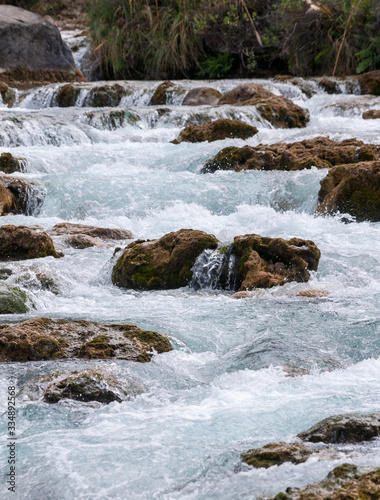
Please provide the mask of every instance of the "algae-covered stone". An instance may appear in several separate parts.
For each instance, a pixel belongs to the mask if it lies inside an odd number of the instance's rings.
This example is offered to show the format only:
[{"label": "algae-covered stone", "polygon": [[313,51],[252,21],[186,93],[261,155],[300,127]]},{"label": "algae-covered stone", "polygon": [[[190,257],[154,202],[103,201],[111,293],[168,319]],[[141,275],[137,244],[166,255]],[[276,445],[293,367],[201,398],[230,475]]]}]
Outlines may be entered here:
[{"label": "algae-covered stone", "polygon": [[317,209],[317,213],[324,214],[347,213],[355,217],[358,222],[366,220],[376,222],[380,221],[380,161],[359,162],[355,165],[340,165],[336,166],[330,170],[325,178],[320,182],[321,186],[318,196],[319,202]]},{"label": "algae-covered stone", "polygon": [[69,373],[65,373],[47,387],[44,393],[44,401],[54,404],[64,399],[70,399],[78,401],[87,402],[96,401],[104,404],[108,404],[114,401],[120,402],[136,395],[136,388],[122,381],[117,380],[116,377],[104,371],[87,369],[80,372]]},{"label": "algae-covered stone", "polygon": [[37,231],[24,226],[5,225],[0,227],[0,261],[30,259],[51,256],[56,257],[60,257],[63,255],[56,252],[52,239],[46,233]]},{"label": "algae-covered stone", "polygon": [[2,153],[0,157],[0,171],[1,171],[7,174],[13,173],[18,171],[21,172],[25,169],[25,160],[22,158],[16,158],[10,153]]},{"label": "algae-covered stone", "polygon": [[0,314],[23,314],[27,312],[28,308],[27,304],[28,298],[26,293],[18,288],[4,285],[0,285]]},{"label": "algae-covered stone", "polygon": [[181,105],[197,106],[204,105],[217,105],[222,95],[219,91],[213,88],[207,87],[199,87],[190,90],[186,95]]},{"label": "algae-covered stone", "polygon": [[252,234],[234,237],[234,241],[229,250],[235,257],[233,271],[235,282],[235,288],[239,291],[248,290],[256,288],[269,288],[292,281],[301,282],[307,282],[310,277],[310,271],[317,271],[321,253],[317,246],[312,241],[295,238],[288,240],[266,237]]},{"label": "algae-covered stone", "polygon": [[349,139],[339,142],[323,137],[316,138],[293,143],[277,143],[270,145],[261,144],[255,147],[245,146],[241,148],[233,147],[224,148],[213,158],[205,163],[202,172],[206,173],[218,170],[233,170],[237,171],[244,170],[299,170],[313,167],[320,168],[329,168],[342,164],[355,164],[359,162],[376,160],[380,158],[380,146],[365,143],[355,139]]},{"label": "algae-covered stone", "polygon": [[153,105],[166,105],[167,103],[167,92],[170,88],[174,87],[174,83],[169,81],[167,81],[160,84],[155,91],[151,99],[150,104]]},{"label": "algae-covered stone", "polygon": [[241,455],[242,462],[257,468],[268,468],[275,465],[280,465],[286,462],[290,462],[294,464],[299,464],[305,462],[314,452],[301,443],[289,443],[282,442],[278,443],[271,443],[261,448],[251,450]]},{"label": "algae-covered stone", "polygon": [[32,319],[13,325],[0,325],[0,361],[32,361],[73,358],[98,359],[112,358],[140,362],[150,362],[154,352],[161,353],[172,350],[169,340],[156,332],[143,330],[136,326],[127,324],[101,324],[93,322],[79,320],[75,321],[57,320],[45,318]]},{"label": "algae-covered stone", "polygon": [[123,287],[141,290],[166,289],[173,289],[189,285],[192,278],[192,269],[197,258],[205,249],[216,249],[219,241],[214,236],[201,231],[185,229],[167,234],[158,240],[146,241],[138,240],[128,245],[114,267],[112,277],[113,284]]},{"label": "algae-covered stone", "polygon": [[300,439],[312,442],[337,443],[356,443],[371,440],[372,438],[380,436],[380,412],[369,414],[353,414],[339,415],[327,418],[318,423],[306,431],[297,434]]},{"label": "algae-covered stone", "polygon": [[219,119],[212,122],[208,122],[197,125],[192,125],[184,129],[173,143],[177,144],[181,142],[189,142],[193,143],[205,141],[211,142],[228,138],[233,138],[246,139],[253,136],[258,133],[258,130],[254,127],[238,120],[223,119]]}]

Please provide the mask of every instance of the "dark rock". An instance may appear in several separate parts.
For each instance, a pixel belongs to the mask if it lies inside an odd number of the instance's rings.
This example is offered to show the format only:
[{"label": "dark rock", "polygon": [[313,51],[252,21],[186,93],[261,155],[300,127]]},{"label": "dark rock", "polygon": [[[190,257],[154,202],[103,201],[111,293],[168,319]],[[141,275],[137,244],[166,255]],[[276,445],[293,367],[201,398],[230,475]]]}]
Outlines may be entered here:
[{"label": "dark rock", "polygon": [[340,142],[321,137],[294,143],[278,143],[271,145],[245,146],[241,148],[233,147],[225,148],[205,164],[202,170],[203,173],[214,172],[218,170],[233,170],[237,171],[254,169],[259,170],[299,170],[312,167],[327,168],[341,164],[356,163],[364,161],[377,160],[380,156],[380,146],[376,145],[366,144],[355,139],[348,139]]},{"label": "dark rock", "polygon": [[24,171],[25,167],[25,159],[21,158],[16,158],[10,153],[2,153],[0,157],[0,171],[5,172],[3,173],[9,174],[13,173],[17,171],[21,172]]},{"label": "dark rock", "polygon": [[16,100],[16,93],[14,89],[10,88],[9,87],[5,82],[0,82],[0,95],[4,104],[5,104],[9,107],[13,106]]},{"label": "dark rock", "polygon": [[375,70],[377,71],[368,72],[358,76],[357,79],[359,83],[361,91],[361,94],[365,94],[380,95],[380,70]]},{"label": "dark rock", "polygon": [[218,241],[215,237],[204,232],[188,229],[183,229],[179,231],[170,233],[157,240],[148,241],[138,240],[128,245],[114,267],[112,277],[113,284],[123,287],[142,290],[157,289],[172,289],[187,286],[192,278],[192,268],[198,256],[207,248],[214,249],[218,246]]},{"label": "dark rock", "polygon": [[28,311],[27,302],[28,297],[26,293],[15,287],[11,287],[4,285],[0,285],[0,314],[23,314]]},{"label": "dark rock", "polygon": [[72,83],[67,84],[63,84],[58,91],[55,96],[55,101],[59,107],[70,107],[75,106],[75,104],[80,92],[80,87],[76,86]]},{"label": "dark rock", "polygon": [[364,112],[362,116],[363,119],[380,119],[380,110],[369,110],[365,112]]},{"label": "dark rock", "polygon": [[380,498],[380,469],[376,469],[369,472],[364,468],[359,468],[353,464],[345,463],[332,470],[324,480],[314,483],[302,489],[296,488],[287,488],[285,493],[280,493],[273,498],[273,500],[356,500],[360,499],[367,500],[371,499],[375,500]]},{"label": "dark rock", "polygon": [[174,87],[174,83],[170,82],[171,81],[167,81],[160,84],[155,91],[151,99],[150,104],[153,105],[166,105],[167,103],[167,92],[170,88]]},{"label": "dark rock", "polygon": [[27,181],[3,175],[0,175],[0,215],[4,215],[8,213],[12,213],[16,214],[21,213],[27,215],[38,215],[39,212],[45,197],[45,191],[43,187],[30,181]]},{"label": "dark rock", "polygon": [[351,414],[334,416],[323,420],[308,430],[300,433],[297,437],[303,440],[309,441],[314,443],[318,442],[331,443],[356,443],[371,440],[372,438],[380,436],[380,413],[367,414]]},{"label": "dark rock", "polygon": [[14,325],[0,325],[0,361],[32,361],[74,358],[99,359],[111,358],[142,362],[147,362],[151,360],[153,350],[160,353],[172,350],[169,340],[165,337],[155,332],[145,331],[134,325],[122,324],[113,325],[82,321],[53,320],[48,318],[31,319]]},{"label": "dark rock", "polygon": [[271,92],[264,89],[261,85],[245,83],[240,85],[232,90],[226,93],[219,99],[218,104],[221,105],[227,104],[231,105],[245,102],[254,99],[262,100],[263,99],[267,99],[273,96]]},{"label": "dark rock", "polygon": [[70,399],[78,401],[87,402],[96,401],[104,404],[108,404],[114,401],[120,402],[129,398],[135,393],[130,394],[129,387],[125,384],[121,383],[113,376],[103,371],[93,370],[85,370],[80,372],[76,372],[69,374],[63,374],[64,378],[60,377],[60,380],[54,382],[47,387],[44,394],[44,400],[49,403],[57,403],[63,399]]},{"label": "dark rock", "polygon": [[253,234],[235,237],[233,243],[229,248],[229,252],[236,257],[233,272],[235,280],[235,287],[238,291],[249,290],[256,288],[269,288],[287,283],[291,281],[306,282],[310,279],[310,271],[317,271],[320,257],[320,251],[312,241],[293,238],[287,241],[281,238],[262,237]]},{"label": "dark rock", "polygon": [[0,268],[0,280],[7,280],[13,273],[14,272],[10,269],[6,268]]},{"label": "dark rock", "polygon": [[316,212],[322,214],[347,213],[355,217],[357,221],[362,221],[367,220],[375,222],[380,221],[380,161],[370,161],[349,165],[339,165],[332,168],[324,179],[320,182],[321,188],[318,195],[319,202]]},{"label": "dark rock", "polygon": [[222,95],[219,91],[213,88],[207,87],[199,87],[191,90],[187,93],[181,105],[197,106],[204,105],[217,105]]},{"label": "dark rock", "polygon": [[197,125],[192,125],[186,128],[181,132],[179,137],[175,141],[171,141],[175,144],[182,142],[193,142],[191,143],[206,141],[211,142],[228,138],[235,138],[246,139],[258,133],[256,128],[238,120],[222,119],[218,119],[218,120]]},{"label": "dark rock", "polygon": [[84,101],[83,106],[94,107],[117,107],[125,93],[123,87],[118,84],[112,85],[105,85],[93,87],[91,89]]},{"label": "dark rock", "polygon": [[332,79],[325,77],[324,77],[319,80],[318,79],[318,84],[325,92],[329,94],[333,94],[342,93],[339,87],[339,84],[337,80]]},{"label": "dark rock", "polygon": [[0,261],[18,260],[29,259],[51,256],[56,257],[60,257],[63,255],[56,252],[52,239],[46,233],[37,231],[24,226],[5,225],[0,227]]},{"label": "dark rock", "polygon": [[30,70],[62,70],[69,71],[75,69],[75,65],[71,52],[62,39],[59,30],[51,23],[39,15],[20,8],[9,5],[0,5],[0,67],[4,70],[19,68]]},{"label": "dark rock", "polygon": [[60,223],[55,225],[48,233],[53,236],[68,235],[85,235],[90,236],[94,238],[99,238],[105,240],[117,240],[132,239],[133,237],[132,233],[126,229],[109,228],[105,228],[87,225],[70,223],[64,222],[66,223]]},{"label": "dark rock", "polygon": [[249,465],[258,468],[268,468],[275,465],[280,465],[286,462],[290,462],[294,464],[299,464],[304,462],[313,454],[313,450],[300,443],[289,443],[282,442],[278,443],[271,443],[261,448],[251,450],[241,455],[241,460]]}]

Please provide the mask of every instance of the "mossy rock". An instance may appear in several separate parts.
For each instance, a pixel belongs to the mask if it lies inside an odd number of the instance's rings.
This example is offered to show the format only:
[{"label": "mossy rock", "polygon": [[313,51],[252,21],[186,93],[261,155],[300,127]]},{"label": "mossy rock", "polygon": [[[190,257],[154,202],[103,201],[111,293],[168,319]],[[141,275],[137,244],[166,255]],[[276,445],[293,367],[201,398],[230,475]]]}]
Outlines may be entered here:
[{"label": "mossy rock", "polygon": [[218,247],[218,241],[214,236],[201,231],[183,229],[179,231],[170,233],[158,240],[148,241],[138,240],[128,245],[114,267],[112,277],[113,284],[121,287],[142,290],[165,289],[174,289],[189,285],[192,277],[192,269],[198,256],[207,248],[214,249]]},{"label": "mossy rock", "polygon": [[0,171],[1,171],[7,174],[10,174],[14,172],[23,172],[25,169],[25,164],[26,162],[24,158],[16,158],[10,153],[2,153],[0,156]]},{"label": "mossy rock", "polygon": [[186,128],[181,132],[179,137],[175,141],[171,141],[175,144],[182,142],[191,142],[193,143],[205,141],[211,142],[231,138],[248,139],[259,132],[256,128],[238,120],[220,119],[212,122],[203,123],[199,125],[192,125]]},{"label": "mossy rock", "polygon": [[77,100],[81,90],[80,86],[76,86],[71,83],[70,84],[66,84],[60,87],[58,91],[55,96],[55,101],[59,107],[70,107],[75,106]]},{"label": "mossy rock", "polygon": [[96,107],[116,107],[120,104],[121,99],[125,94],[124,88],[118,84],[112,85],[96,86],[92,88],[86,97],[84,101],[83,106]]},{"label": "mossy rock", "polygon": [[169,81],[168,81],[161,83],[156,89],[151,99],[150,104],[151,105],[166,105],[167,103],[167,92],[170,88],[174,87],[174,83]]},{"label": "mossy rock", "polygon": [[0,314],[23,314],[27,312],[29,308],[27,304],[28,302],[28,298],[27,294],[23,291],[17,288],[4,285],[0,285]]},{"label": "mossy rock", "polygon": [[256,468],[268,468],[276,465],[280,465],[286,462],[290,462],[294,464],[299,464],[305,462],[314,452],[301,443],[289,443],[281,442],[279,443],[271,443],[261,448],[251,450],[241,455],[241,459],[243,462]]}]

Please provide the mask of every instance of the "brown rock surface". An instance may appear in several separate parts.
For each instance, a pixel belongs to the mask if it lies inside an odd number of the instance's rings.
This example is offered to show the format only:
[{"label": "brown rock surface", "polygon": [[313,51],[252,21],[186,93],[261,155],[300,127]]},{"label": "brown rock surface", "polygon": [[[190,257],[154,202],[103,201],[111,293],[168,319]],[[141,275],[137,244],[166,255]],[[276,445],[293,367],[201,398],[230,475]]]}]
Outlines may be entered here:
[{"label": "brown rock surface", "polygon": [[160,84],[155,91],[151,99],[150,104],[153,105],[165,105],[167,102],[167,92],[170,88],[174,87],[174,83],[169,81],[167,81]]},{"label": "brown rock surface", "polygon": [[167,234],[158,240],[146,241],[138,240],[128,245],[114,267],[112,277],[113,284],[123,287],[142,290],[157,289],[172,289],[186,286],[190,283],[192,276],[192,268],[197,257],[207,248],[214,249],[218,246],[218,241],[214,236],[201,231],[186,229],[181,230]]},{"label": "brown rock surface", "polygon": [[81,224],[77,224],[65,222],[54,225],[52,229],[48,230],[48,233],[53,236],[70,235],[85,235],[90,236],[94,238],[99,238],[105,240],[119,240],[132,239],[133,235],[129,230],[125,229],[109,228],[105,228]]},{"label": "brown rock surface", "polygon": [[168,339],[155,332],[145,331],[134,325],[122,324],[113,325],[82,321],[53,320],[48,318],[31,319],[14,325],[0,325],[0,361],[37,361],[41,360],[75,358],[98,359],[112,358],[143,362],[151,361],[153,348],[158,354],[172,350]]},{"label": "brown rock surface", "polygon": [[238,120],[223,119],[219,119],[212,122],[208,122],[197,125],[192,125],[184,129],[176,140],[172,141],[175,145],[181,142],[191,142],[193,143],[205,141],[211,142],[228,138],[235,138],[246,139],[258,133],[256,128]]},{"label": "brown rock surface", "polygon": [[218,170],[233,170],[237,171],[254,169],[259,170],[299,170],[312,167],[323,168],[329,168],[336,165],[376,160],[380,157],[380,146],[376,145],[366,144],[355,139],[348,139],[340,142],[321,137],[293,143],[276,143],[272,145],[265,145],[261,144],[255,147],[245,146],[241,148],[233,147],[225,148],[205,164],[202,171],[206,173]]},{"label": "brown rock surface", "polygon": [[0,171],[5,172],[3,173],[10,174],[19,171],[23,171],[25,167],[25,160],[22,158],[16,158],[10,153],[2,153],[0,156]]},{"label": "brown rock surface", "polygon": [[369,110],[365,112],[364,112],[362,116],[363,119],[380,119],[380,110]]},{"label": "brown rock surface", "polygon": [[46,233],[37,231],[24,226],[5,225],[0,227],[0,261],[17,260],[30,259],[51,256],[56,257],[60,257],[63,255],[56,252],[52,239]]},{"label": "brown rock surface", "polygon": [[199,87],[191,90],[187,93],[181,105],[197,106],[204,105],[217,105],[222,95],[219,91],[213,88],[207,87]]},{"label": "brown rock surface", "polygon": [[377,70],[365,73],[358,76],[357,79],[359,83],[362,94],[380,95],[380,70]]},{"label": "brown rock surface", "polygon": [[305,462],[314,452],[301,443],[290,443],[280,442],[278,443],[271,443],[261,448],[249,450],[249,451],[241,455],[242,461],[256,468],[268,468],[275,465],[280,465],[286,462],[290,462],[294,464],[299,464]]},{"label": "brown rock surface", "polygon": [[357,221],[369,220],[375,222],[380,221],[380,161],[370,161],[354,164],[356,165],[339,165],[332,168],[324,179],[320,182],[321,186],[318,196],[319,200],[319,204],[317,208],[317,213],[324,214],[347,213],[355,217]]},{"label": "brown rock surface", "polygon": [[269,98],[273,96],[271,92],[265,89],[260,85],[256,84],[244,83],[226,93],[219,99],[218,104],[221,105],[227,104],[229,105],[241,103],[254,99],[258,99],[260,100]]},{"label": "brown rock surface", "polygon": [[[6,202],[3,207],[2,213],[0,210],[0,215],[4,215],[6,213],[12,213],[16,214],[21,213],[27,215],[38,215],[43,202],[45,195],[44,189],[36,183],[0,174],[0,185],[7,190],[2,189],[1,192]],[[12,199],[12,205],[8,208],[9,199]],[[0,207],[2,203],[0,197]]]}]

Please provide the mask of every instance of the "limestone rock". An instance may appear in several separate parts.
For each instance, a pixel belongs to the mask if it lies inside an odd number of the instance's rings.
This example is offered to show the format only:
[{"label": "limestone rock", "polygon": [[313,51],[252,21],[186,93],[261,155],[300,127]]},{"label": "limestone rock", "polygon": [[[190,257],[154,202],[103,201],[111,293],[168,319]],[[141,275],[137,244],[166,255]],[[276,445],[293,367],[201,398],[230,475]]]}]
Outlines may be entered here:
[{"label": "limestone rock", "polygon": [[68,83],[61,86],[57,92],[55,98],[56,104],[60,107],[68,107],[75,106],[75,104],[80,92],[80,87],[76,86],[72,83]]},{"label": "limestone rock", "polygon": [[294,464],[299,464],[305,462],[314,452],[301,443],[289,443],[281,442],[279,443],[271,443],[261,448],[251,450],[241,455],[242,461],[256,468],[268,468],[275,465],[280,465],[286,462],[290,462]]},{"label": "limestone rock", "polygon": [[377,70],[365,73],[358,76],[357,79],[359,83],[362,94],[380,95],[380,70]]},{"label": "limestone rock", "polygon": [[255,147],[245,146],[241,148],[233,147],[226,147],[205,164],[202,170],[203,173],[214,172],[218,170],[233,170],[237,171],[254,169],[259,170],[299,170],[312,167],[323,168],[329,168],[336,165],[376,160],[380,158],[380,146],[367,144],[355,139],[348,139],[340,142],[321,137],[293,143],[276,143],[272,145],[259,145]]},{"label": "limestone rock", "polygon": [[365,112],[364,112],[362,116],[363,119],[380,119],[380,110],[369,110]]},{"label": "limestone rock", "polygon": [[146,241],[138,240],[128,245],[114,267],[112,277],[113,284],[123,287],[142,290],[157,289],[171,289],[183,287],[190,283],[192,276],[192,268],[197,257],[207,248],[215,249],[218,245],[218,241],[215,237],[204,232],[188,229],[181,230],[167,234],[158,240]]},{"label": "limestone rock", "polygon": [[193,142],[191,143],[206,141],[211,142],[228,138],[233,138],[246,139],[258,133],[256,128],[238,120],[222,119],[215,120],[217,121],[203,123],[199,125],[192,125],[184,129],[176,140],[171,142],[175,144],[182,142]]},{"label": "limestone rock", "polygon": [[217,105],[222,95],[219,91],[213,88],[207,87],[199,87],[191,90],[187,93],[181,105],[197,106],[204,105]]},{"label": "limestone rock", "polygon": [[62,70],[69,71],[75,69],[75,65],[71,52],[62,39],[59,31],[57,27],[39,15],[20,8],[9,5],[0,5],[0,67],[4,70],[19,68],[30,70]]},{"label": "limestone rock", "polygon": [[273,94],[265,89],[260,85],[256,84],[244,83],[226,93],[219,99],[218,104],[221,105],[227,104],[231,105],[245,102],[254,99],[260,100],[269,98],[273,96]]},{"label": "limestone rock", "polygon": [[0,95],[3,102],[5,104],[9,107],[13,106],[16,100],[16,94],[15,90],[11,88],[4,82],[0,82]]},{"label": "limestone rock", "polygon": [[38,215],[39,212],[45,197],[45,191],[43,187],[33,182],[7,176],[0,174],[0,215],[4,215],[8,213],[12,213],[16,214],[21,213],[27,215]]},{"label": "limestone rock", "polygon": [[83,106],[94,107],[117,107],[125,93],[123,87],[118,84],[112,85],[105,85],[93,87],[91,89],[84,101]]},{"label": "limestone rock", "polygon": [[77,321],[55,320],[47,318],[32,319],[13,325],[0,325],[0,361],[32,361],[73,358],[100,359],[111,358],[142,362],[147,362],[151,360],[154,351],[161,353],[172,350],[169,340],[165,337],[155,332],[143,330],[136,326],[127,324],[101,324],[88,321]]},{"label": "limestone rock", "polygon": [[319,204],[317,208],[317,212],[322,214],[347,213],[355,217],[357,221],[362,221],[367,220],[375,222],[380,221],[380,161],[370,161],[349,165],[339,165],[332,168],[324,179],[320,182],[321,186],[318,196],[319,200]]},{"label": "limestone rock", "polygon": [[60,257],[63,255],[56,252],[52,239],[46,233],[37,231],[24,226],[5,225],[0,227],[0,261],[17,260],[30,259],[51,256],[56,257]]},{"label": "limestone rock", "polygon": [[28,311],[27,302],[27,297],[26,293],[19,289],[15,287],[10,287],[2,284],[0,287],[0,314],[23,314]]},{"label": "limestone rock", "polygon": [[331,443],[356,443],[371,440],[372,438],[380,436],[380,413],[374,413],[370,414],[354,414],[340,415],[327,418],[318,423],[306,431],[300,433],[297,437],[303,440],[309,441],[314,443],[318,442]]},{"label": "limestone rock", "polygon": [[167,81],[160,84],[155,91],[151,99],[150,104],[153,105],[166,105],[167,103],[167,92],[170,88],[174,87],[174,83],[169,81]]},{"label": "limestone rock", "polygon": [[16,158],[10,153],[2,153],[0,156],[0,171],[5,172],[3,173],[10,174],[18,171],[20,172],[24,171],[25,167],[25,159],[21,158]]},{"label": "limestone rock", "polygon": [[105,228],[94,226],[64,222],[57,224],[50,230],[48,230],[48,233],[53,236],[68,235],[85,235],[90,236],[94,238],[99,238],[105,240],[117,240],[132,239],[133,235],[129,230],[125,229],[109,228]]},{"label": "limestone rock", "polygon": [[66,244],[76,249],[84,249],[92,247],[111,247],[108,244],[98,239],[88,235],[84,234],[75,234],[67,236],[64,240]]}]

